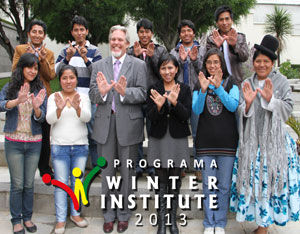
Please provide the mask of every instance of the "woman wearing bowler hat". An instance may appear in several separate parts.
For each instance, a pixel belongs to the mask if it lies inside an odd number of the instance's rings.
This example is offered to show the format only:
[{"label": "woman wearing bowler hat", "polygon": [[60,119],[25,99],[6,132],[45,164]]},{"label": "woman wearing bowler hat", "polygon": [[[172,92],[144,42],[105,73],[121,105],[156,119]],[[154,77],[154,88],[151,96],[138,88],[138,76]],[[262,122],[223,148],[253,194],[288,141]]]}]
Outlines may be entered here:
[{"label": "woman wearing bowler hat", "polygon": [[278,47],[278,40],[270,35],[266,35],[263,39],[260,45],[255,44],[255,52],[253,58],[254,74],[243,82],[242,89],[241,101],[238,109],[239,113],[239,146],[236,159],[234,166],[231,191],[230,208],[232,212],[237,212],[236,220],[240,222],[247,221],[255,221],[259,227],[254,231],[257,234],[264,234],[268,232],[268,226],[274,223],[283,226],[290,220],[295,221],[299,220],[300,199],[299,194],[300,172],[299,161],[294,140],[290,137],[285,128],[285,122],[291,114],[293,109],[293,101],[291,95],[291,89],[287,80],[281,73],[274,68],[274,62],[277,58],[276,51]]}]

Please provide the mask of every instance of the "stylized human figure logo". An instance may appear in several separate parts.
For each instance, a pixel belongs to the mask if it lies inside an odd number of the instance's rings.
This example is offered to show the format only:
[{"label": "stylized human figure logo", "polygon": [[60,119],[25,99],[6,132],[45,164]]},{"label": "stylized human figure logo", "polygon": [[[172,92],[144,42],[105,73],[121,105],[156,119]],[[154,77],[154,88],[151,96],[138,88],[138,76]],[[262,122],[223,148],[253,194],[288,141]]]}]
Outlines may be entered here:
[{"label": "stylized human figure logo", "polygon": [[94,167],[88,174],[85,179],[83,183],[80,179],[81,175],[82,177],[82,172],[80,168],[74,168],[72,172],[73,176],[76,178],[75,181],[74,191],[67,185],[57,180],[51,178],[50,174],[44,174],[42,178],[43,182],[48,185],[52,184],[53,185],[62,189],[69,195],[72,200],[74,207],[74,209],[78,211],[80,208],[79,203],[80,205],[80,198],[81,196],[81,201],[83,205],[87,206],[89,204],[88,199],[88,194],[91,183],[96,176],[106,164],[106,159],[103,157],[99,157],[97,160],[97,166]]}]

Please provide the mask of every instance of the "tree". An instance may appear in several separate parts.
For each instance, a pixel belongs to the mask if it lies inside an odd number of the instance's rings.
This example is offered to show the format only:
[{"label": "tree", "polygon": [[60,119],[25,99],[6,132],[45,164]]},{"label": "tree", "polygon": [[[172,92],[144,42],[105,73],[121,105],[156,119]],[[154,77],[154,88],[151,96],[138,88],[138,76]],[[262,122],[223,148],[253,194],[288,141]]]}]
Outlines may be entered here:
[{"label": "tree", "polygon": [[[1,13],[11,20],[17,31],[18,36],[21,44],[26,43],[28,39],[27,34],[27,27],[29,23],[35,16],[30,14],[30,5],[31,1],[29,0],[17,1],[19,0],[0,0],[0,13]],[[14,53],[14,49],[11,43],[4,30],[2,21],[0,19],[0,45],[5,49],[9,56],[11,61],[12,61]]]},{"label": "tree", "polygon": [[126,1],[118,0],[62,0],[58,1],[50,0],[46,1],[40,0],[32,0],[32,13],[39,14],[39,18],[43,20],[47,25],[49,38],[58,42],[66,43],[70,40],[72,40],[71,32],[71,21],[75,15],[84,16],[89,22],[89,40],[92,44],[96,44],[108,41],[108,35],[110,27],[117,24],[125,24],[124,20],[125,16],[125,7]]},{"label": "tree", "polygon": [[156,37],[159,41],[163,42],[167,49],[170,50],[175,47],[175,45],[178,39],[177,27],[181,20],[186,19],[193,21],[196,27],[198,36],[202,32],[206,32],[210,26],[215,25],[214,16],[214,12],[219,5],[228,5],[232,7],[234,14],[234,20],[237,21],[241,15],[247,14],[249,9],[255,4],[256,0],[214,0],[216,1],[208,0],[130,0],[127,4],[128,13],[134,20],[138,20],[141,18],[147,18],[153,22],[154,26],[154,32]]},{"label": "tree", "polygon": [[283,9],[276,6],[274,8],[274,12],[271,14],[267,14],[265,32],[275,34],[275,36],[278,40],[279,42],[279,46],[277,52],[278,57],[277,62],[278,62],[278,66],[280,66],[280,55],[283,50],[285,46],[285,40],[287,36],[287,35],[291,34],[293,26],[292,25],[291,14],[288,13],[288,11]]}]

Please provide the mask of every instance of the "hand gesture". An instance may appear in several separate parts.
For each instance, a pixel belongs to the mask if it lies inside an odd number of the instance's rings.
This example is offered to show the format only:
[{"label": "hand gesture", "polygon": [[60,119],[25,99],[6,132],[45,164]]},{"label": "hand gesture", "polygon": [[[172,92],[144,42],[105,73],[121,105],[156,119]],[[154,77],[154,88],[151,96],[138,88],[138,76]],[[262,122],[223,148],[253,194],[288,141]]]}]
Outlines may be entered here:
[{"label": "hand gesture", "polygon": [[34,54],[35,52],[35,51],[32,47],[30,42],[28,42],[27,45],[26,49],[26,53],[30,53]]},{"label": "hand gesture", "polygon": [[200,83],[201,88],[201,92],[204,93],[205,93],[210,83],[210,80],[205,77],[203,73],[204,72],[199,72],[198,79]]},{"label": "hand gesture", "polygon": [[114,81],[110,81],[113,83],[109,84],[108,83],[106,79],[106,78],[102,72],[98,72],[97,75],[96,80],[98,87],[99,92],[103,98],[103,96],[104,96],[111,90],[115,83]]},{"label": "hand gesture", "polygon": [[153,42],[152,42],[148,44],[146,54],[147,56],[151,57],[155,54],[154,53],[155,46]]},{"label": "hand gesture", "polygon": [[142,49],[139,42],[137,41],[136,40],[133,47],[134,51],[134,55],[137,57],[141,55],[142,53]]},{"label": "hand gesture", "polygon": [[184,61],[186,60],[189,52],[189,48],[186,52],[184,46],[181,44],[179,48],[179,55],[181,60]]},{"label": "hand gesture", "polygon": [[34,109],[38,109],[42,104],[43,103],[46,96],[46,91],[45,89],[41,89],[37,95],[38,96],[34,96],[33,92],[31,95],[32,99],[33,110]]},{"label": "hand gesture", "polygon": [[56,104],[57,108],[57,109],[62,110],[63,110],[66,105],[66,102],[61,96],[58,92],[55,92],[54,96],[54,100]]},{"label": "hand gesture", "polygon": [[214,76],[210,77],[208,77],[209,80],[211,84],[215,86],[215,88],[219,88],[221,84],[223,75],[223,73],[221,69],[222,68],[219,68]]},{"label": "hand gesture", "polygon": [[79,109],[81,100],[80,97],[79,93],[76,93],[73,97],[73,99],[71,101],[71,106],[76,110],[78,110]]},{"label": "hand gesture", "polygon": [[225,39],[225,38],[221,36],[217,30],[214,30],[212,34],[213,36],[213,40],[215,44],[219,49],[223,43]]},{"label": "hand gesture", "polygon": [[191,50],[189,52],[189,56],[191,60],[195,61],[197,59],[198,53],[198,46],[193,46]]},{"label": "hand gesture", "polygon": [[264,87],[262,91],[260,88],[258,88],[256,89],[267,102],[270,102],[271,99],[273,94],[273,85],[270,78],[267,78],[265,81]]},{"label": "hand gesture", "polygon": [[46,44],[43,44],[40,50],[36,50],[37,54],[38,53],[40,60],[40,61],[44,61],[46,59],[47,53],[46,49],[45,48]]},{"label": "hand gesture", "polygon": [[87,48],[85,47],[85,43],[83,46],[76,45],[75,47],[79,54],[83,59],[85,59],[87,54]]},{"label": "hand gesture", "polygon": [[118,82],[116,83],[114,83],[114,88],[121,96],[125,96],[126,87],[127,85],[127,81],[125,76],[121,76]]},{"label": "hand gesture", "polygon": [[238,35],[235,29],[231,29],[231,30],[228,34],[228,35],[224,37],[228,44],[234,47],[236,45],[237,41],[237,35]]},{"label": "hand gesture", "polygon": [[249,82],[245,82],[242,89],[244,97],[246,104],[246,112],[248,112],[250,106],[256,97],[257,93],[257,89],[254,91],[253,91],[251,86]]},{"label": "hand gesture", "polygon": [[170,103],[174,106],[176,106],[178,97],[180,90],[180,86],[179,84],[175,84],[172,88],[170,93],[169,94],[165,93],[163,96],[168,99]]},{"label": "hand gesture", "polygon": [[154,102],[157,106],[159,112],[160,111],[166,100],[166,97],[163,96],[159,94],[156,90],[152,89],[151,88],[151,93],[150,97]]},{"label": "hand gesture", "polygon": [[29,96],[30,87],[28,83],[24,83],[24,84],[25,85],[21,86],[20,91],[19,90],[17,101],[18,99],[18,104],[23,103],[26,101],[27,101],[27,100]]},{"label": "hand gesture", "polygon": [[66,56],[66,60],[69,61],[70,61],[70,60],[74,55],[76,52],[76,48],[74,48],[70,40],[69,42],[69,46],[66,51],[67,55]]}]

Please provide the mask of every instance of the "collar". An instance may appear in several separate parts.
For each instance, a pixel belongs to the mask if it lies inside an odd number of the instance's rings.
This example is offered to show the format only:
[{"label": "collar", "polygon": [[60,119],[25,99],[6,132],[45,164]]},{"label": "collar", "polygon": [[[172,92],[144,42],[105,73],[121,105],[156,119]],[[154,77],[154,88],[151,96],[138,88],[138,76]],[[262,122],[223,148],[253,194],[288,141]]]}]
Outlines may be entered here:
[{"label": "collar", "polygon": [[[88,40],[86,40],[85,47],[90,47],[91,44],[90,43]],[[76,45],[76,41],[72,41],[72,45],[75,46]]]},{"label": "collar", "polygon": [[[194,40],[193,43],[192,47],[197,46],[199,46],[200,45],[198,41]],[[176,46],[176,50],[179,50],[180,45],[181,47],[182,41],[179,41],[177,45]]]},{"label": "collar", "polygon": [[121,66],[124,62],[126,55],[126,53],[124,53],[124,55],[120,58],[118,59],[113,56],[112,57],[112,64],[114,64],[116,60],[119,60],[121,64]]},{"label": "collar", "polygon": [[30,41],[30,44],[33,50],[37,49],[40,50],[43,44],[42,42],[41,46],[36,48]]}]

